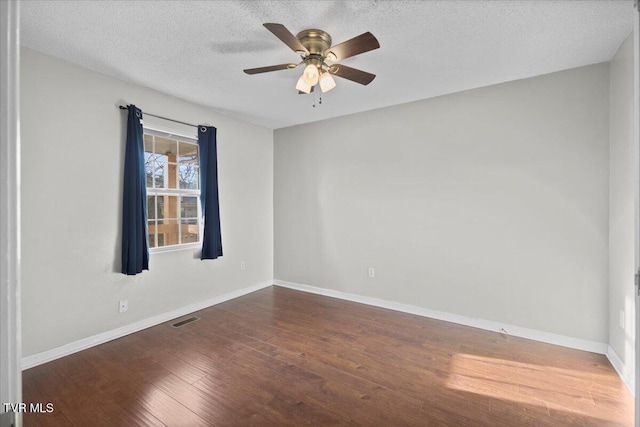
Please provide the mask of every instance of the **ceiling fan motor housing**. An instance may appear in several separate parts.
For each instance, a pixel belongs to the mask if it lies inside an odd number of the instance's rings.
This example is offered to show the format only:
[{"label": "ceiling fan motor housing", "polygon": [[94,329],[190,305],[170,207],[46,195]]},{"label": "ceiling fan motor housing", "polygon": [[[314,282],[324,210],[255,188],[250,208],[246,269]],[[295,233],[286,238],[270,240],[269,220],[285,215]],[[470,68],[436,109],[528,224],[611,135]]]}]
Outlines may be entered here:
[{"label": "ceiling fan motor housing", "polygon": [[328,33],[322,30],[316,29],[307,29],[298,33],[296,37],[309,52],[312,55],[318,55],[322,56],[325,51],[331,47],[332,39]]}]

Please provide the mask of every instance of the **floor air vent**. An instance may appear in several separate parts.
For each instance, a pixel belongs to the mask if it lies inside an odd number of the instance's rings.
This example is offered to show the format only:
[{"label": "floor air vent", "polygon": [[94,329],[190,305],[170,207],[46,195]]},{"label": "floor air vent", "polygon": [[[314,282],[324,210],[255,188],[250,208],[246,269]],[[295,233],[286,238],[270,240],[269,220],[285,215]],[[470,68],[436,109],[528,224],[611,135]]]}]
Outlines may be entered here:
[{"label": "floor air vent", "polygon": [[187,324],[200,320],[200,318],[196,317],[192,317],[188,318],[173,324],[171,326],[175,328],[178,328]]}]

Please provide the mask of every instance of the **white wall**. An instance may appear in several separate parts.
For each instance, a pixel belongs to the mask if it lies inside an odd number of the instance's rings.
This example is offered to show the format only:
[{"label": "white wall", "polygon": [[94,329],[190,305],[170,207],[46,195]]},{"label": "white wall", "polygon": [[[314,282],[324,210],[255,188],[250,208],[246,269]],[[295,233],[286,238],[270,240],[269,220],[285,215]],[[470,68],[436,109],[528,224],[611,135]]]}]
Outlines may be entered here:
[{"label": "white wall", "polygon": [[[609,344],[624,364],[624,375],[629,377],[634,364],[635,342],[634,322],[635,316],[634,285],[635,259],[635,228],[634,143],[633,136],[634,116],[633,35],[630,35],[620,47],[610,63],[610,201],[609,276]],[[625,311],[624,328],[620,326],[620,310]]]},{"label": "white wall", "polygon": [[[604,63],[465,92],[279,130],[274,135],[275,278],[372,297],[604,343],[608,338],[609,63]],[[374,280],[367,277],[367,267],[376,267]]]},{"label": "white wall", "polygon": [[[146,88],[135,86],[24,48],[22,52],[22,159],[23,355],[28,356],[159,314],[273,278],[273,132]],[[224,256],[216,260],[199,261],[197,249],[151,255],[150,270],[134,277],[120,274],[120,249],[121,197],[126,113],[119,110],[116,105],[133,103],[145,111],[192,123],[215,125],[218,130],[218,159],[222,232]],[[118,315],[118,302],[122,299],[129,299],[129,312]],[[241,259],[248,263],[245,271],[239,269]],[[165,126],[176,128],[175,124],[164,122]]]}]

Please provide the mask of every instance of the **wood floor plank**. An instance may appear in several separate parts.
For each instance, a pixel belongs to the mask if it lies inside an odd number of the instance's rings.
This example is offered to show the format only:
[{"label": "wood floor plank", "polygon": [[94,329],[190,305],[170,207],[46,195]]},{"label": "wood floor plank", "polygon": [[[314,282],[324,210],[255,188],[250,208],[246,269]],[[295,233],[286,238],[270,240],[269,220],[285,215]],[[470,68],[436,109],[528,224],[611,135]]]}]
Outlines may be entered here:
[{"label": "wood floor plank", "polygon": [[51,414],[25,414],[25,426],[246,426],[351,425],[464,426],[633,426],[633,398],[604,356],[393,311],[277,287],[272,287],[193,313],[201,319],[177,329],[168,322],[23,372],[24,401],[29,402],[53,402],[56,410]]},{"label": "wood floor plank", "polygon": [[[49,371],[52,365],[43,365],[25,372],[25,381],[23,381],[23,395],[30,398],[29,402],[36,403],[50,403],[51,393],[50,389],[48,389],[47,382],[50,377]],[[73,425],[60,409],[55,407],[53,413],[25,413],[23,420],[25,425],[41,427],[73,427]]]}]

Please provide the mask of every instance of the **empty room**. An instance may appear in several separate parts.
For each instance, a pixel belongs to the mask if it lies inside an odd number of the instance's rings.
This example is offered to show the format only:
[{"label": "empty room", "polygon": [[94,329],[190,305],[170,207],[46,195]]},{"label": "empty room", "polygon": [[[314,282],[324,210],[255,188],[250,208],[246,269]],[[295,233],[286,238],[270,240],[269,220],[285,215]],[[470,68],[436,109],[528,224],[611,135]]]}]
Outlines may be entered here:
[{"label": "empty room", "polygon": [[639,120],[639,13],[634,0],[408,1],[1,1],[1,137],[0,426],[399,426],[640,426],[636,420],[637,273],[640,259]]}]

